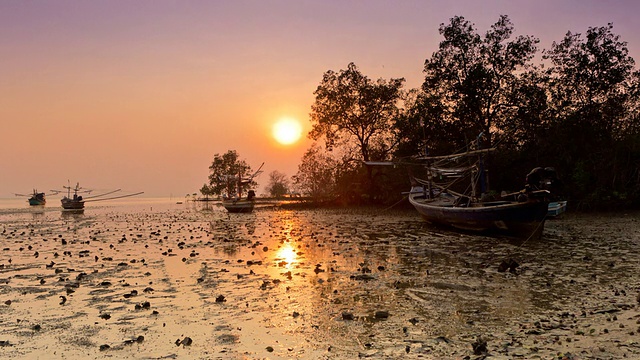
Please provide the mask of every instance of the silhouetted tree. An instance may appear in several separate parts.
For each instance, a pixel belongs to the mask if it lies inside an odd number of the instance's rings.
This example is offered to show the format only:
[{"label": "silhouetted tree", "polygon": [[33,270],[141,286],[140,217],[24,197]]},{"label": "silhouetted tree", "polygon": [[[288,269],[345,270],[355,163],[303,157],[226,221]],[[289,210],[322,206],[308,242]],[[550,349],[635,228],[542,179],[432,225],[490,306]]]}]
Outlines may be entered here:
[{"label": "silhouetted tree", "polygon": [[317,200],[327,197],[335,193],[335,186],[337,161],[324,151],[315,143],[304,154],[298,167],[298,172],[292,177],[295,186],[300,192]]},{"label": "silhouetted tree", "polygon": [[348,143],[356,145],[360,156],[360,160],[367,161],[371,160],[375,157],[383,157],[395,146],[395,137],[392,130],[392,119],[396,116],[398,109],[397,103],[401,98],[404,78],[387,80],[379,79],[374,82],[362,74],[354,64],[350,63],[346,69],[337,73],[331,70],[326,72],[321,83],[314,93],[316,97],[313,105],[311,114],[312,129],[309,135],[312,139],[317,140],[324,136],[325,142],[328,149],[340,144]]},{"label": "silhouetted tree", "polygon": [[538,39],[530,36],[519,36],[511,40],[514,28],[507,16],[503,15],[486,33],[484,37],[480,36],[472,24],[461,16],[453,17],[449,24],[441,24],[439,31],[444,38],[440,43],[439,48],[424,64],[425,80],[422,86],[423,95],[419,98],[425,103],[421,108],[434,107],[434,109],[423,114],[423,121],[434,121],[433,116],[441,117],[434,120],[447,123],[454,126],[444,130],[450,137],[448,141],[455,141],[456,146],[464,145],[480,133],[484,133],[487,148],[493,145],[493,136],[507,130],[511,127],[511,121],[516,115],[519,108],[525,105],[515,93],[522,86],[520,74],[532,66],[531,61],[537,50]]},{"label": "silhouetted tree", "polygon": [[554,114],[547,133],[545,150],[558,156],[559,166],[564,167],[571,177],[573,195],[587,206],[605,198],[627,197],[629,183],[637,173],[637,167],[629,163],[629,153],[633,147],[633,141],[627,141],[630,137],[637,139],[638,119],[638,78],[634,68],[635,62],[628,54],[627,43],[620,40],[619,36],[612,33],[613,24],[602,27],[589,28],[584,39],[580,33],[568,32],[562,41],[553,43],[551,48],[543,54],[551,63],[549,74],[551,80],[549,89],[552,109]]},{"label": "silhouetted tree", "polygon": [[[205,198],[209,198],[207,197],[211,196],[215,195],[212,190],[212,189],[209,185],[205,184],[204,184],[200,190],[199,190],[201,194],[205,196]],[[196,194],[194,193],[193,195],[195,196]],[[189,196],[189,194],[186,195]]]},{"label": "silhouetted tree", "polygon": [[266,188],[267,193],[272,197],[279,198],[289,193],[290,182],[286,175],[274,169],[269,175],[269,180],[268,184]]},{"label": "silhouetted tree", "polygon": [[[210,167],[209,183],[210,193],[213,195],[221,195],[223,194],[234,195],[238,193],[237,185],[239,177],[244,177],[252,175],[252,170],[245,160],[241,160],[238,154],[235,150],[229,150],[224,154],[215,154],[214,159]],[[258,185],[255,181],[242,184],[240,190],[243,194],[251,188]]]},{"label": "silhouetted tree", "polygon": [[[346,69],[337,73],[330,70],[325,73],[321,83],[314,93],[316,97],[312,108],[311,115],[312,129],[308,136],[315,140],[324,139],[327,149],[332,150],[335,146],[346,147],[345,153],[350,153],[355,156],[352,160],[359,160],[362,168],[362,161],[385,159],[398,142],[393,126],[393,120],[399,112],[398,104],[402,97],[403,78],[388,80],[380,79],[373,81],[361,73],[354,63],[350,63]],[[366,166],[366,187],[369,193],[373,192],[373,177],[371,168]]]}]

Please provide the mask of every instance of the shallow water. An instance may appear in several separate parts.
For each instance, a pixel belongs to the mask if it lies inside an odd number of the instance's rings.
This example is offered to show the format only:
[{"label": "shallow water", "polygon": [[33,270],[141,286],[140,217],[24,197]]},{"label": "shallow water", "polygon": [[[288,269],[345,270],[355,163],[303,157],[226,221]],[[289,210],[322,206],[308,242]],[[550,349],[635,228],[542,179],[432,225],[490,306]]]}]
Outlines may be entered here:
[{"label": "shallow water", "polygon": [[[361,357],[384,358],[474,358],[484,353],[471,347],[480,337],[490,358],[553,358],[559,354],[572,354],[579,358],[640,357],[640,330],[638,322],[640,215],[570,216],[546,223],[543,239],[526,241],[458,233],[429,226],[413,211],[385,211],[378,209],[325,209],[297,211],[263,207],[251,214],[227,214],[219,207],[158,201],[129,201],[108,206],[88,207],[82,214],[63,212],[56,208],[0,210],[0,240],[3,244],[0,271],[0,357],[59,358],[283,358],[336,359]],[[500,262],[511,258],[521,264],[512,272],[498,272]]]}]

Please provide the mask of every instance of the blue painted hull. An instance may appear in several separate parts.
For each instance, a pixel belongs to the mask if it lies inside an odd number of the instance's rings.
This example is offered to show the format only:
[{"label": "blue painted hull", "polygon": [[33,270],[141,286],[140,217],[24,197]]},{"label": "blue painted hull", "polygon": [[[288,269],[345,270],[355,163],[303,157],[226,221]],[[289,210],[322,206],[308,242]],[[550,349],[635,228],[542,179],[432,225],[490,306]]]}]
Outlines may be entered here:
[{"label": "blue painted hull", "polygon": [[46,203],[45,193],[40,193],[35,190],[34,190],[33,194],[28,200],[29,204],[32,206],[45,205]]}]

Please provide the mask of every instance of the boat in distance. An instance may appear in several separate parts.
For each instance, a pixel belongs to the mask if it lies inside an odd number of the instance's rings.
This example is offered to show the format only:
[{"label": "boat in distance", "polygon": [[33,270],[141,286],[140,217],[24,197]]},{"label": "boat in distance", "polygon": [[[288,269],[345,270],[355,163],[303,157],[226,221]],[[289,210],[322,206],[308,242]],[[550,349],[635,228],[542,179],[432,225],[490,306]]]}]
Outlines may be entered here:
[{"label": "boat in distance", "polygon": [[[228,193],[223,196],[222,203],[223,207],[230,213],[251,213],[255,206],[255,194],[254,190],[248,190],[246,197],[243,197],[243,190],[244,186],[252,183],[254,178],[262,172],[261,170],[264,165],[264,162],[257,171],[248,177],[243,177],[242,173],[223,176],[225,182],[226,180]],[[231,193],[230,189],[234,189],[235,193]]]},{"label": "boat in distance", "polygon": [[[85,203],[83,199],[82,195],[78,195],[78,192],[82,189],[79,185],[78,182],[74,188],[70,186],[62,186],[68,190],[68,194],[61,199],[61,204],[63,209],[68,210],[80,210],[84,209]],[[74,190],[73,197],[71,195],[71,190]]]},{"label": "boat in distance", "polygon": [[30,206],[42,206],[46,204],[46,199],[45,194],[44,192],[40,192],[36,189],[34,187],[32,194],[20,194],[16,193],[13,195],[20,197],[24,197],[28,198],[27,200]]},{"label": "boat in distance", "polygon": [[39,192],[35,189],[34,188],[32,196],[28,199],[29,204],[32,206],[45,205],[46,203],[45,193],[43,192]]},{"label": "boat in distance", "polygon": [[[63,188],[67,189],[67,196],[64,196],[61,200],[61,205],[64,210],[73,210],[80,211],[84,209],[86,202],[90,202],[110,200],[124,198],[143,194],[144,192],[133,193],[105,198],[105,196],[120,192],[122,189],[118,189],[96,195],[85,197],[78,194],[83,193],[91,194],[92,190],[86,190],[79,186],[78,182],[75,187],[67,186],[63,186]],[[71,192],[73,189],[73,196],[71,196]],[[53,190],[58,192],[58,190]]]},{"label": "boat in distance", "polygon": [[[252,212],[255,206],[255,195],[251,196],[251,193],[246,198],[242,199],[226,199],[222,201],[222,204],[228,212],[233,213],[248,213]],[[249,193],[253,192],[251,189]]]}]

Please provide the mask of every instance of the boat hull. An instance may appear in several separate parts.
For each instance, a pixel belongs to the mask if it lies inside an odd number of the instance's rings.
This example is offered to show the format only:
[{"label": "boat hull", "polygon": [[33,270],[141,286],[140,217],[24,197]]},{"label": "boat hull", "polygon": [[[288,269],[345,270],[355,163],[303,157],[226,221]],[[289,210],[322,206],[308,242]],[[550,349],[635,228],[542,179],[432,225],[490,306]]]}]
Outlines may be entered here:
[{"label": "boat hull", "polygon": [[534,200],[522,202],[506,201],[478,204],[469,207],[455,206],[452,201],[451,204],[426,200],[422,195],[411,194],[409,198],[410,202],[427,222],[468,231],[481,232],[497,232],[520,236],[534,236],[539,237],[542,233],[548,207],[548,201],[540,200]]},{"label": "boat hull", "polygon": [[45,193],[39,193],[38,192],[34,190],[34,192],[32,196],[28,199],[29,204],[32,206],[45,205],[46,203]]},{"label": "boat hull", "polygon": [[65,198],[61,199],[61,201],[63,209],[72,210],[77,210],[84,209],[84,201],[75,200],[71,199],[65,197]]},{"label": "boat hull", "polygon": [[223,200],[222,204],[228,212],[233,213],[249,213],[253,211],[255,204],[255,200]]},{"label": "boat hull", "polygon": [[46,200],[44,199],[31,198],[27,201],[29,201],[29,205],[33,206],[44,205],[46,204]]}]

